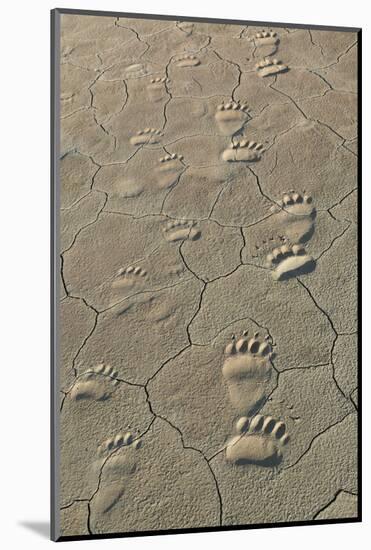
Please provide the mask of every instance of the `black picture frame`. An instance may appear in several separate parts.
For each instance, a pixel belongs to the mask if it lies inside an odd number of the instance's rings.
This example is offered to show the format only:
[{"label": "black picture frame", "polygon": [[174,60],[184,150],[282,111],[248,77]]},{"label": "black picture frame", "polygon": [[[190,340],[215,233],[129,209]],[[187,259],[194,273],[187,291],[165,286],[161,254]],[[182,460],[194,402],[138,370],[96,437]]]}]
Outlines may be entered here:
[{"label": "black picture frame", "polygon": [[[361,254],[362,242],[362,212],[361,208],[362,198],[362,28],[298,24],[277,22],[204,18],[189,16],[163,15],[56,8],[51,11],[51,81],[50,85],[51,93],[50,153],[51,157],[51,204],[50,208],[51,222],[50,248],[51,260],[51,308],[50,312],[51,340],[51,410],[51,431],[50,435],[51,447],[51,539],[58,542],[66,541],[136,537],[175,534],[245,530],[331,524],[353,523],[362,521],[362,374],[361,370],[362,318],[361,288],[362,284],[362,258]],[[358,34],[358,69],[357,92],[358,136],[358,154],[357,177],[359,192],[357,206],[358,217],[357,248],[358,264],[357,268],[358,316],[358,390],[359,394],[358,409],[358,513],[356,518],[309,520],[274,523],[253,524],[153,531],[146,531],[68,536],[61,536],[59,530],[59,371],[59,301],[60,279],[59,216],[59,193],[60,189],[59,170],[60,117],[59,100],[60,81],[59,76],[60,50],[60,16],[64,14],[109,17],[118,17],[167,21],[188,21],[192,22],[263,26],[302,29],[352,32]]]}]

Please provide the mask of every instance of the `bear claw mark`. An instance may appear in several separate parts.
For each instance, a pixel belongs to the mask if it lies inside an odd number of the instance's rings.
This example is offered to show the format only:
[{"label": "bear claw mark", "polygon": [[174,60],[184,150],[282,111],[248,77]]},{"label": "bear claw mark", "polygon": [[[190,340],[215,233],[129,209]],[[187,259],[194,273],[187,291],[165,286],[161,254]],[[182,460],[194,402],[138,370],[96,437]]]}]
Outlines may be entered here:
[{"label": "bear claw mark", "polygon": [[110,365],[106,365],[102,363],[94,367],[89,369],[79,376],[71,390],[70,396],[73,401],[88,400],[102,401],[108,399],[115,390],[118,383],[117,377],[118,373]]},{"label": "bear claw mark", "polygon": [[215,119],[221,133],[226,136],[230,136],[239,131],[250,118],[249,111],[249,107],[246,102],[234,101],[232,100],[226,103],[223,103],[217,106],[217,111],[215,115]]},{"label": "bear claw mark", "polygon": [[137,134],[131,137],[130,140],[131,145],[135,146],[148,145],[155,145],[160,143],[161,139],[164,135],[162,131],[157,129],[151,128],[146,128],[137,132]]},{"label": "bear claw mark", "polygon": [[307,253],[304,246],[297,244],[293,245],[286,243],[280,247],[275,248],[271,253],[267,255],[267,263],[268,267],[273,268],[272,276],[275,280],[280,281],[295,277],[312,272],[315,268],[316,263],[312,256]]},{"label": "bear claw mark", "polygon": [[288,444],[290,438],[287,432],[284,422],[277,420],[270,416],[264,416],[259,414],[250,419],[246,417],[241,417],[236,424],[236,430],[238,435],[232,438],[229,442],[226,449],[226,457],[228,461],[237,464],[254,464],[267,467],[272,467],[276,466],[282,461],[283,457],[282,448]]},{"label": "bear claw mark", "polygon": [[259,161],[264,150],[263,144],[252,141],[247,140],[246,138],[243,138],[238,141],[232,144],[224,151],[222,155],[222,159],[227,162],[254,162]]},{"label": "bear claw mark", "polygon": [[267,58],[256,64],[255,67],[257,73],[260,77],[264,77],[271,76],[288,71],[289,67],[285,65],[280,61],[276,59],[271,60]]},{"label": "bear claw mark", "polygon": [[248,414],[259,404],[263,401],[267,394],[272,371],[271,361],[273,357],[272,347],[268,336],[262,339],[257,331],[250,339],[247,335],[249,333],[245,330],[237,340],[233,334],[232,340],[226,345],[224,352],[225,358],[222,369],[223,376],[227,383],[230,400],[235,409],[241,414]]}]

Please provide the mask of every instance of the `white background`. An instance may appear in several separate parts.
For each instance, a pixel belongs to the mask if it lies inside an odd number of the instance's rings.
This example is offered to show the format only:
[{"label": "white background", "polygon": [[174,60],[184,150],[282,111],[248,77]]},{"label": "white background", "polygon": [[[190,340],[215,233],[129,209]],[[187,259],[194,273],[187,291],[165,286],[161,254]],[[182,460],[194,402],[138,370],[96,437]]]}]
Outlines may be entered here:
[{"label": "white background", "polygon": [[[2,191],[0,222],[1,247],[0,251],[1,354],[0,416],[2,424],[0,460],[1,464],[0,503],[0,539],[4,548],[39,548],[54,544],[48,540],[49,492],[49,10],[55,7],[125,11],[297,23],[363,27],[364,77],[364,126],[364,152],[363,201],[365,213],[365,253],[364,262],[365,280],[369,275],[370,264],[368,240],[370,228],[370,158],[371,148],[369,127],[371,123],[370,104],[370,38],[368,30],[371,20],[367,1],[354,0],[350,2],[317,0],[295,1],[278,0],[221,2],[201,0],[145,1],[83,0],[56,5],[48,0],[5,2],[1,6],[0,94],[2,153],[0,180]],[[322,526],[190,535],[67,543],[69,548],[125,547],[131,549],[165,549],[175,545],[179,548],[202,548],[211,544],[215,548],[228,546],[297,549],[334,547],[338,549],[365,548],[367,539],[371,541],[369,484],[370,456],[370,430],[368,425],[370,406],[368,395],[371,365],[364,360],[364,485],[364,524]],[[365,318],[370,304],[370,294],[365,292],[364,301]]]}]

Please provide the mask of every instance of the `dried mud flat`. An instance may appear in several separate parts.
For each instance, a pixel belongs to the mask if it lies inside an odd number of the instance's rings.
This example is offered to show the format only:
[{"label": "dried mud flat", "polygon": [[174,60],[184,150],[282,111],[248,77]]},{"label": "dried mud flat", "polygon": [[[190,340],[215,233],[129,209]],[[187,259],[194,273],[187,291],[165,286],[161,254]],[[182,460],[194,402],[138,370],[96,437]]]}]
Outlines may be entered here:
[{"label": "dried mud flat", "polygon": [[60,344],[61,434],[60,524],[62,536],[357,517],[356,210],[357,129],[356,125],[357,37],[356,33],[69,15],[61,16],[61,335]]}]

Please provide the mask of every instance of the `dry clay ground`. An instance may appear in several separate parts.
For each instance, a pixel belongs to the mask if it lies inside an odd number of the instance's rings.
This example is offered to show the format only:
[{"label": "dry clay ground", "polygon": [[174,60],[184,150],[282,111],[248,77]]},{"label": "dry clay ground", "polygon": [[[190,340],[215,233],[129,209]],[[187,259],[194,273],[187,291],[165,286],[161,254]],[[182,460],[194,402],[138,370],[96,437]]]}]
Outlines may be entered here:
[{"label": "dry clay ground", "polygon": [[356,78],[357,37],[356,33],[215,24],[63,15],[61,50],[61,338],[60,345],[61,433],[61,533],[67,535],[279,522],[356,516],[357,489],[356,240]]}]

